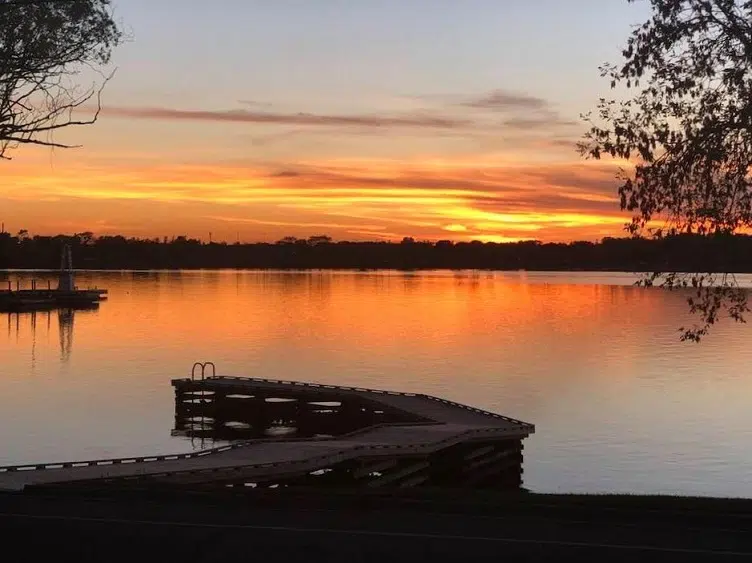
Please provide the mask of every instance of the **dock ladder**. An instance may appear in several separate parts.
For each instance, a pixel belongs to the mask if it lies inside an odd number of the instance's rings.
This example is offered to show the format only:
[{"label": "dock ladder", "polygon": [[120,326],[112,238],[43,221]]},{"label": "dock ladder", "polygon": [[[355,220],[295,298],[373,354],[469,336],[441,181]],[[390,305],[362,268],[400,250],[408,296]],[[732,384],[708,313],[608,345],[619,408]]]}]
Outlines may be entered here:
[{"label": "dock ladder", "polygon": [[[193,366],[191,372],[191,380],[194,381],[204,381],[206,373],[207,368],[211,366],[211,377],[216,377],[216,368],[213,362],[208,361],[206,362],[196,362]],[[200,368],[200,380],[198,378],[196,374],[197,368]]]},{"label": "dock ladder", "polygon": [[[204,381],[206,376],[207,368],[211,367],[211,377],[216,377],[216,365],[212,362],[208,361],[206,362],[195,362],[191,371],[191,381]],[[202,415],[200,422],[201,426],[200,430],[201,434],[198,447],[200,449],[205,449],[205,443],[206,417]],[[191,432],[191,444],[194,449],[196,449],[196,437],[194,432]],[[202,394],[201,401],[206,401]]]}]

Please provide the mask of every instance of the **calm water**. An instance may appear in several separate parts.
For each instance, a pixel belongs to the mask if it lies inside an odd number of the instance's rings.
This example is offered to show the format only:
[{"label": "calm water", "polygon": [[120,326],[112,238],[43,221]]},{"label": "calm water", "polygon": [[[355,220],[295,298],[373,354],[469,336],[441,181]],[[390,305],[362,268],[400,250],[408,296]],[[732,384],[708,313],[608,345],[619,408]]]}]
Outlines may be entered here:
[{"label": "calm water", "polygon": [[[172,436],[174,409],[170,378],[187,376],[194,361],[213,360],[220,374],[267,377],[426,392],[536,423],[537,433],[525,442],[525,485],[537,491],[674,493],[752,497],[752,350],[752,327],[723,323],[701,345],[679,343],[676,329],[686,320],[684,303],[679,295],[630,287],[631,276],[616,274],[420,273],[119,272],[79,274],[78,285],[108,287],[111,298],[96,311],[77,311],[71,316],[56,312],[0,316],[0,464],[36,462],[187,451],[199,444]],[[0,273],[1,280],[44,278],[44,274]]]}]

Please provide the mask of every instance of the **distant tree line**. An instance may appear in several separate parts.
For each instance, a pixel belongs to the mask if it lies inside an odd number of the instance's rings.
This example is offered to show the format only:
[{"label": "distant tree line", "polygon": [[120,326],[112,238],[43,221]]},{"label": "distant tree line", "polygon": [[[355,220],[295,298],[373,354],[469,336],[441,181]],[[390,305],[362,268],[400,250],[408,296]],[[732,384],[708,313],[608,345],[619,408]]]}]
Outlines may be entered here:
[{"label": "distant tree line", "polygon": [[0,269],[54,269],[59,267],[61,249],[65,243],[72,245],[75,267],[85,269],[197,269],[238,268],[261,269],[444,269],[642,271],[738,272],[752,272],[752,235],[676,235],[659,239],[633,238],[605,238],[601,242],[543,243],[536,241],[512,243],[454,242],[447,240],[424,242],[406,238],[399,242],[336,242],[326,235],[304,239],[286,237],[275,243],[209,243],[183,236],[148,239],[107,236],[96,237],[90,232],[52,236],[31,236],[23,230],[16,234],[0,233]]}]

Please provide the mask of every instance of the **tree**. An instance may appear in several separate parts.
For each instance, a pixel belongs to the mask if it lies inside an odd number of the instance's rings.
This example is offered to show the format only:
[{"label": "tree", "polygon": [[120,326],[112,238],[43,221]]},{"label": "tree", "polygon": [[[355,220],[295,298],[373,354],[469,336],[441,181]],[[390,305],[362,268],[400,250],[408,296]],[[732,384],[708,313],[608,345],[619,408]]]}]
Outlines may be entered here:
[{"label": "tree", "polygon": [[293,236],[286,236],[276,242],[276,244],[281,245],[289,245],[298,243],[298,238]]},{"label": "tree", "polygon": [[[53,132],[67,127],[91,124],[95,122],[99,114],[99,95],[108,78],[103,76],[101,84],[83,88],[75,80],[85,68],[95,70],[109,62],[112,50],[121,40],[122,35],[112,16],[110,0],[0,0],[0,158],[7,158],[8,149],[21,144],[34,144],[55,147],[71,147],[53,140]],[[86,107],[90,102],[96,106],[92,109]]]},{"label": "tree", "polygon": [[[627,228],[632,235],[659,238],[682,233],[693,233],[716,238],[752,227],[752,183],[749,172],[752,161],[752,0],[651,0],[652,17],[632,32],[622,53],[621,65],[603,65],[600,73],[610,80],[611,87],[634,94],[621,100],[601,99],[596,113],[584,116],[591,127],[579,147],[581,154],[598,160],[605,155],[631,161],[633,165],[619,172],[621,208],[634,214]],[[656,272],[640,280],[644,286],[659,285],[670,289],[691,288],[688,304],[692,313],[699,314],[700,324],[682,330],[682,339],[698,341],[724,312],[734,320],[743,322],[748,309],[746,295],[731,274]]]},{"label": "tree", "polygon": [[89,231],[78,233],[74,233],[73,237],[79,245],[88,246],[94,244],[95,238],[93,232]]},{"label": "tree", "polygon": [[311,246],[315,246],[321,244],[331,244],[333,239],[329,236],[325,235],[318,235],[314,236],[310,236],[306,242]]}]

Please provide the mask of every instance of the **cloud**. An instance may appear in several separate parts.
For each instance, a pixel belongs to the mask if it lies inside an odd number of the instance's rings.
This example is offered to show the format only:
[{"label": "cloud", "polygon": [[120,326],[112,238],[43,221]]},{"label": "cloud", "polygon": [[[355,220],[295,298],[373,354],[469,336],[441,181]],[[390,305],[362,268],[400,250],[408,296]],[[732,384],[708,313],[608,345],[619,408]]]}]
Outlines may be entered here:
[{"label": "cloud", "polygon": [[471,120],[426,113],[418,113],[395,115],[365,114],[343,115],[327,115],[307,113],[283,113],[242,110],[185,110],[173,108],[125,107],[108,107],[104,112],[110,115],[132,118],[197,121],[209,121],[231,123],[246,123],[280,125],[339,127],[345,126],[375,128],[398,127],[436,129],[449,129],[470,127],[475,123]]},{"label": "cloud", "polygon": [[520,130],[538,130],[542,129],[550,131],[551,129],[561,127],[571,127],[579,124],[575,121],[563,119],[557,112],[547,111],[538,113],[537,115],[512,117],[504,120],[501,124],[505,127]]},{"label": "cloud", "polygon": [[570,191],[574,190],[580,194],[589,194],[593,200],[608,198],[615,206],[619,200],[616,195],[619,181],[616,177],[616,167],[605,164],[578,163],[565,166],[544,166],[530,169],[527,174],[529,181],[532,185],[545,185],[550,186],[555,190],[563,190]]},{"label": "cloud", "polygon": [[614,175],[618,163],[585,163],[505,162],[496,155],[437,159],[421,158],[410,161],[386,159],[288,160],[243,163],[226,160],[174,165],[149,163],[112,166],[78,162],[60,165],[52,176],[33,166],[24,171],[19,167],[11,168],[0,191],[0,201],[17,208],[32,203],[11,199],[22,193],[30,199],[56,198],[54,205],[76,216],[80,209],[106,210],[101,216],[114,222],[149,221],[143,229],[183,228],[185,222],[208,229],[209,221],[221,221],[235,238],[235,227],[249,240],[275,240],[285,235],[315,234],[322,229],[339,240],[348,236],[396,238],[410,236],[435,240],[450,237],[456,240],[491,240],[533,238],[544,240],[567,240],[620,234],[627,217],[619,211]]},{"label": "cloud", "polygon": [[466,107],[487,110],[505,111],[528,110],[546,110],[549,106],[549,102],[541,98],[527,94],[521,93],[516,93],[500,89],[497,89],[478,98],[464,102],[460,105]]},{"label": "cloud", "polygon": [[272,103],[245,99],[241,99],[243,100],[239,100],[239,103],[249,106],[254,107],[272,107],[273,105]]},{"label": "cloud", "polygon": [[574,150],[577,148],[579,140],[574,139],[560,138],[550,139],[549,142],[551,146],[555,146],[573,149]]},{"label": "cloud", "polygon": [[502,128],[528,132],[539,131],[551,131],[558,128],[576,126],[577,122],[563,118],[550,102],[542,98],[524,93],[518,93],[497,89],[475,99],[466,100],[459,105],[464,107],[507,114],[500,124]]},{"label": "cloud", "polygon": [[386,227],[383,225],[379,225],[343,223],[331,223],[291,221],[278,221],[258,219],[242,217],[210,215],[205,217],[207,219],[229,223],[262,225],[269,226],[290,227],[299,229],[304,228],[331,229],[351,229],[355,228],[361,231],[365,231],[369,232],[374,231],[384,231]]},{"label": "cloud", "polygon": [[570,163],[562,165],[543,164],[534,166],[454,164],[436,167],[431,165],[386,163],[382,169],[378,163],[364,163],[349,165],[303,164],[288,165],[272,175],[283,186],[290,189],[312,192],[322,189],[344,197],[350,192],[382,194],[385,199],[398,191],[400,197],[421,194],[425,197],[442,197],[461,198],[490,206],[528,209],[532,208],[605,211],[618,209],[617,184],[613,167]]},{"label": "cloud", "polygon": [[[562,117],[548,101],[537,96],[498,89],[482,95],[429,96],[413,97],[416,103],[411,107],[406,107],[347,113],[325,112],[321,113],[299,112],[251,100],[240,100],[238,109],[186,109],[171,107],[117,106],[104,108],[105,115],[134,119],[247,125],[233,141],[271,152],[289,151],[290,157],[305,152],[317,155],[343,153],[351,154],[360,149],[386,154],[422,154],[439,151],[454,151],[459,144],[472,145],[472,150],[486,150],[502,148],[518,153],[527,150],[538,150],[529,143],[538,143],[545,137],[557,138],[574,134],[575,122]],[[540,150],[561,151],[564,147],[550,144]]]}]

